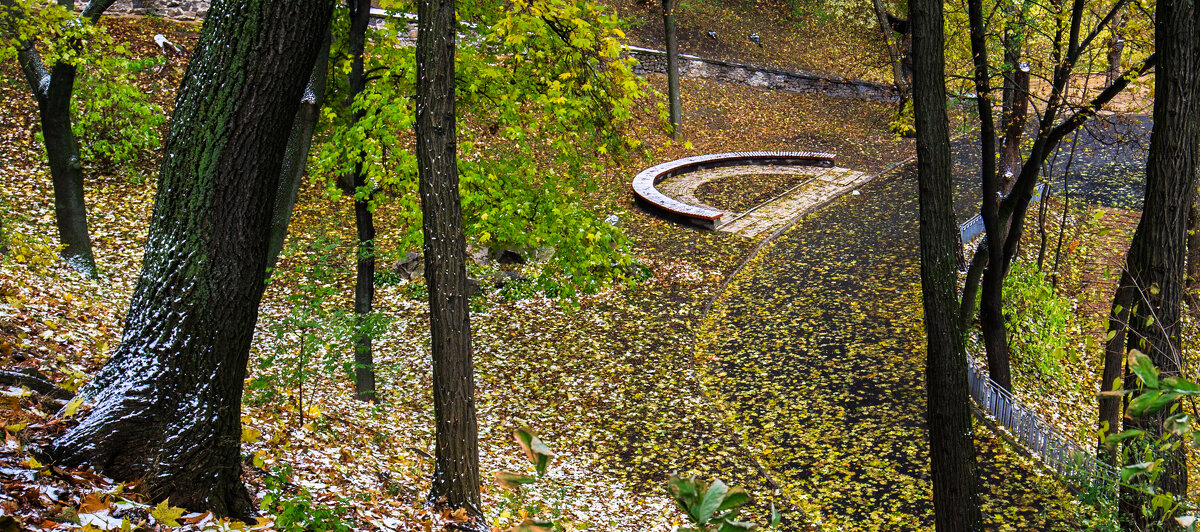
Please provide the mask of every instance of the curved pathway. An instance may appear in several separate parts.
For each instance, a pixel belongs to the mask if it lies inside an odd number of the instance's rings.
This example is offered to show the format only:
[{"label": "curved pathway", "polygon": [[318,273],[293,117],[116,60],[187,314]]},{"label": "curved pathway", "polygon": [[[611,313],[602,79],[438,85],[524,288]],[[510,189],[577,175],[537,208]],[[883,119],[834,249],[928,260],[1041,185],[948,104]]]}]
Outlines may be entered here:
[{"label": "curved pathway", "polygon": [[[798,222],[747,265],[718,300],[702,326],[697,355],[706,388],[724,408],[733,424],[794,503],[826,530],[908,530],[933,528],[924,409],[924,362],[919,283],[915,165],[909,165],[864,187],[860,196],[845,196]],[[1055,479],[1035,473],[1027,461],[1006,450],[985,427],[976,429],[987,519],[998,530],[1066,530],[1079,510]],[[961,211],[969,210],[977,178],[966,172],[957,179]],[[970,141],[962,141],[958,153],[970,153]],[[968,155],[958,158],[962,167],[969,167]]]}]

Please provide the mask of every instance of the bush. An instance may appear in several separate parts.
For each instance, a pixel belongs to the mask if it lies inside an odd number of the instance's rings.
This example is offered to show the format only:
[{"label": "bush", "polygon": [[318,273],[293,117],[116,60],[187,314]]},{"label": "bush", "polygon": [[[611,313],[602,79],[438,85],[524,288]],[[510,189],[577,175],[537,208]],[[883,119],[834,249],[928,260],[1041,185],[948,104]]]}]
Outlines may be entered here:
[{"label": "bush", "polygon": [[117,54],[102,57],[97,63],[81,68],[77,83],[73,113],[73,130],[79,141],[81,162],[92,171],[110,175],[118,175],[136,181],[141,181],[147,160],[160,146],[162,139],[160,130],[167,120],[166,111],[152,100],[135,83],[137,76],[146,76],[166,60],[162,58],[131,59],[120,54],[119,49]]}]

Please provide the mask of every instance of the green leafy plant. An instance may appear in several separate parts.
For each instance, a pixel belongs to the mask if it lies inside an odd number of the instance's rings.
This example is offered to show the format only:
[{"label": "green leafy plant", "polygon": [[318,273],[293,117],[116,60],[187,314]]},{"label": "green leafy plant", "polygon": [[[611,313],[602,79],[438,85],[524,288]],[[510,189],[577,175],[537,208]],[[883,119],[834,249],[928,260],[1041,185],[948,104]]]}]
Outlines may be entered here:
[{"label": "green leafy plant", "polygon": [[1074,303],[1071,299],[1058,295],[1044,273],[1030,262],[1014,261],[1009,274],[1004,281],[1010,304],[1006,316],[1014,359],[1031,363],[1044,375],[1061,378],[1061,362],[1075,351],[1069,346],[1070,339],[1079,336],[1073,310]]},{"label": "green leafy plant", "polygon": [[1110,449],[1120,447],[1123,466],[1120,473],[1120,485],[1124,488],[1138,491],[1148,496],[1141,511],[1145,517],[1162,525],[1170,520],[1187,531],[1196,531],[1200,521],[1187,509],[1193,506],[1186,501],[1186,494],[1174,494],[1155,490],[1156,482],[1166,470],[1164,457],[1184,444],[1200,448],[1200,433],[1196,430],[1193,413],[1184,411],[1178,399],[1200,396],[1200,385],[1182,377],[1174,375],[1163,377],[1149,356],[1135,349],[1129,352],[1127,365],[1129,370],[1136,375],[1139,382],[1139,391],[1119,390],[1103,393],[1120,396],[1132,396],[1126,408],[1126,416],[1137,419],[1159,414],[1166,408],[1168,415],[1163,419],[1161,435],[1155,438],[1147,430],[1127,430],[1102,438],[1102,443]]},{"label": "green leafy plant", "polygon": [[[685,477],[677,474],[668,479],[667,490],[690,520],[694,528],[679,528],[677,532],[735,532],[741,530],[754,530],[758,528],[758,524],[739,520],[739,514],[742,508],[751,502],[750,495],[741,487],[729,487],[719,479],[709,484],[692,476]],[[769,528],[774,528],[779,524],[780,516],[772,506]]]},{"label": "green leafy plant", "polygon": [[145,176],[140,170],[147,166],[143,163],[161,144],[161,129],[167,120],[166,111],[150,99],[135,82],[136,78],[149,76],[153,69],[163,64],[165,58],[130,59],[123,46],[116,46],[113,52],[82,68],[76,86],[75,104],[73,108],[73,131],[79,139],[81,162],[103,174],[118,174],[128,179],[139,181]]},{"label": "green leafy plant", "polygon": [[[259,357],[257,374],[248,384],[247,403],[291,403],[297,411],[298,422],[303,425],[305,408],[305,387],[318,376],[335,376],[340,369],[353,375],[352,363],[346,361],[340,346],[347,344],[353,322],[349,312],[345,309],[329,305],[341,295],[334,281],[339,270],[331,263],[331,257],[336,256],[340,242],[335,239],[318,239],[301,252],[310,260],[309,268],[285,270],[287,277],[272,279],[290,287],[285,300],[291,305],[289,314],[270,326],[269,330],[273,335],[272,347]],[[385,325],[381,317],[372,316],[367,325],[375,330]]]},{"label": "green leafy plant", "polygon": [[273,529],[286,532],[304,532],[313,531],[342,532],[354,529],[354,524],[349,518],[349,507],[339,500],[339,504],[330,506],[317,501],[305,487],[296,487],[289,482],[292,471],[290,466],[286,464],[275,469],[265,477],[266,493],[263,497],[260,507],[263,512],[274,516]]},{"label": "green leafy plant", "polygon": [[532,502],[524,491],[546,477],[549,466],[556,454],[528,427],[521,427],[513,431],[513,437],[533,467],[533,474],[501,471],[496,474],[497,482],[508,491],[501,498],[499,506],[503,518],[522,518],[520,522],[507,532],[546,532],[566,530],[562,518],[561,502],[566,496],[565,490],[559,488],[557,492],[550,493],[550,507],[538,502]]},{"label": "green leafy plant", "polygon": [[910,100],[905,103],[904,107],[893,114],[892,120],[888,124],[891,131],[899,137],[910,137],[914,136],[916,131],[914,113],[912,101]]}]

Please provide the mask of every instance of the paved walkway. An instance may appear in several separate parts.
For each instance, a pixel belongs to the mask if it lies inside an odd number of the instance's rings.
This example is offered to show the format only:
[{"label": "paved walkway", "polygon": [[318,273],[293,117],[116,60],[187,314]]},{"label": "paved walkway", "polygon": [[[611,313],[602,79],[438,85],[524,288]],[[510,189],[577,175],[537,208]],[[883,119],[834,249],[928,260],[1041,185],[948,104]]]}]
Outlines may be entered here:
[{"label": "paved walkway", "polygon": [[812,178],[776,197],[746,212],[727,212],[718,231],[734,233],[751,238],[770,233],[798,216],[811,211],[837,197],[860,187],[872,178],[869,174],[839,167],[830,168],[802,166],[747,165],[695,171],[666,179],[656,186],[662,193],[685,203],[721,210],[705,203],[695,195],[696,189],[704,183],[716,179],[743,174],[790,174],[808,176]]}]

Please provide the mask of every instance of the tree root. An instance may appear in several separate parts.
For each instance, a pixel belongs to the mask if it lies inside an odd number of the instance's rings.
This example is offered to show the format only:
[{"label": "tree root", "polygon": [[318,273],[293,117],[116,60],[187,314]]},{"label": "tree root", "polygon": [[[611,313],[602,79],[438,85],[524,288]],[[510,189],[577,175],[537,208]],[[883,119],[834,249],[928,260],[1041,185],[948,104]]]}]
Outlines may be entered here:
[{"label": "tree root", "polygon": [[74,397],[74,393],[59,386],[43,378],[33,375],[12,371],[4,370],[0,370],[0,385],[23,386],[35,392],[55,399],[68,400]]}]

